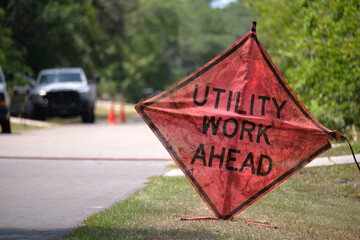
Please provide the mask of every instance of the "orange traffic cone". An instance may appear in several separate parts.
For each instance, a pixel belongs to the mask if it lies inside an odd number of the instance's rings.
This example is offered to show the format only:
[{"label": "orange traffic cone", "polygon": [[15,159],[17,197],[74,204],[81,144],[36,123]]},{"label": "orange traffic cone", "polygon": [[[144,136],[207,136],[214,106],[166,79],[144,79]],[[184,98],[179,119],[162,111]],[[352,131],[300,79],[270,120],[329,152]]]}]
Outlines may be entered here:
[{"label": "orange traffic cone", "polygon": [[121,103],[120,106],[119,122],[120,123],[124,123],[126,121],[125,112],[125,104]]},{"label": "orange traffic cone", "polygon": [[111,103],[109,112],[107,121],[109,125],[110,124],[115,124],[116,122],[114,111],[114,105],[115,104]]}]

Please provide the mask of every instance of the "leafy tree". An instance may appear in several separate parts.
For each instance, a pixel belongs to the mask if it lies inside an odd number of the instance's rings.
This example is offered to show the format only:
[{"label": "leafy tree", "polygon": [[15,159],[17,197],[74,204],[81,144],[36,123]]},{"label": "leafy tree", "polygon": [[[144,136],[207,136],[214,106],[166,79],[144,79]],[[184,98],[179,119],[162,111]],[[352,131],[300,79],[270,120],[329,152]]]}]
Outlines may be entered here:
[{"label": "leafy tree", "polygon": [[125,37],[126,47],[123,48],[124,54],[124,63],[123,65],[125,77],[121,84],[121,88],[131,100],[137,101],[141,96],[141,90],[147,87],[151,87],[155,89],[161,89],[167,84],[172,83],[171,63],[170,61],[176,56],[177,50],[178,29],[179,25],[178,16],[175,10],[174,2],[168,1],[140,1],[138,9],[126,17],[127,22],[125,30]]},{"label": "leafy tree", "polygon": [[292,1],[270,0],[265,4],[261,1],[247,1],[256,11],[260,30],[258,34],[272,58],[301,100],[319,120],[330,128],[344,130],[353,124],[360,125],[360,71],[359,60],[360,17],[359,13],[360,7],[359,1],[352,0],[348,1],[332,1],[320,0],[316,1],[300,0]]},{"label": "leafy tree", "polygon": [[25,49],[19,50],[19,48],[14,41],[12,37],[12,31],[10,27],[6,26],[5,21],[5,15],[6,13],[4,9],[0,7],[0,36],[1,34],[0,43],[0,65],[3,70],[10,71],[19,71],[31,73],[31,69],[27,66],[23,59],[24,59],[24,55]]},{"label": "leafy tree", "polygon": [[138,102],[142,88],[151,87],[157,89],[163,89],[171,84],[180,80],[222,52],[237,40],[242,34],[250,29],[250,20],[245,31],[238,22],[239,17],[249,16],[242,3],[236,3],[225,9],[215,9],[210,6],[211,1],[205,0],[184,1],[168,0],[140,0],[138,8],[125,18],[125,30],[124,65],[125,78],[121,85],[121,89],[134,101]]},{"label": "leafy tree", "polygon": [[97,20],[99,24],[101,33],[99,33],[100,41],[92,48],[97,50],[93,52],[93,58],[102,80],[100,81],[99,90],[107,95],[113,96],[117,93],[122,91],[121,86],[121,82],[125,79],[124,66],[124,57],[125,53],[124,49],[127,47],[124,41],[125,16],[133,11],[137,10],[137,1],[117,0],[119,1],[101,0],[94,0],[93,4],[97,11]]},{"label": "leafy tree", "polygon": [[91,44],[96,41],[97,33],[96,9],[92,5],[91,1],[75,1],[71,0],[57,1],[31,0],[11,0],[7,6],[7,24],[11,27],[13,39],[21,46],[26,49],[25,61],[32,69],[36,73],[44,68],[77,66],[82,67],[89,73],[93,72],[94,66],[91,56]]}]

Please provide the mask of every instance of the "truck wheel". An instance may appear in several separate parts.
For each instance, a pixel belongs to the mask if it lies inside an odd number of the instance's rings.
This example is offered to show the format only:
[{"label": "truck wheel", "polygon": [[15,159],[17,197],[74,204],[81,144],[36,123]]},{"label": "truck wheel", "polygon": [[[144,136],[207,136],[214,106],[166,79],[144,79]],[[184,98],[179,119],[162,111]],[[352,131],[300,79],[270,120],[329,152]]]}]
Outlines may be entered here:
[{"label": "truck wheel", "polygon": [[38,107],[34,107],[33,112],[29,115],[31,115],[31,119],[43,121],[47,120],[46,119],[46,118],[44,114]]},{"label": "truck wheel", "polygon": [[82,122],[85,123],[94,123],[95,121],[94,109],[93,108],[86,111],[86,112],[82,114]]},{"label": "truck wheel", "polygon": [[2,133],[11,133],[10,119],[3,119],[5,120],[1,120]]}]

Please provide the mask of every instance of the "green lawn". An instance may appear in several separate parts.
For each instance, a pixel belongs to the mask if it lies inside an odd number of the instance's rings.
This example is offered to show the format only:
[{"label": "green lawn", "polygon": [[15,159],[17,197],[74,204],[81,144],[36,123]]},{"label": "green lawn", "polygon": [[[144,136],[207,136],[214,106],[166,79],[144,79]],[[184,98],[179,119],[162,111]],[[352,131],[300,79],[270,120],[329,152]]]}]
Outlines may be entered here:
[{"label": "green lawn", "polygon": [[[333,147],[329,150],[322,154],[321,157],[328,156],[336,156],[347,155],[351,155],[351,151],[347,142],[345,141],[341,141],[342,144],[339,146]],[[353,150],[356,154],[359,153],[360,153],[360,141],[356,142],[351,142],[351,143]]]},{"label": "green lawn", "polygon": [[[240,221],[181,221],[173,215],[211,216],[213,215],[185,177],[154,177],[149,180],[148,186],[121,203],[117,204],[106,210],[87,219],[84,225],[63,239],[360,239],[360,175],[356,167],[352,164],[321,167],[307,168],[297,173],[264,197],[235,217]],[[268,222],[279,229],[274,229],[257,226],[247,225],[245,221],[257,221]]]},{"label": "green lawn", "polygon": [[30,130],[35,130],[42,129],[42,127],[40,127],[28,125],[23,124],[19,123],[11,123],[11,129],[12,133],[17,133]]}]

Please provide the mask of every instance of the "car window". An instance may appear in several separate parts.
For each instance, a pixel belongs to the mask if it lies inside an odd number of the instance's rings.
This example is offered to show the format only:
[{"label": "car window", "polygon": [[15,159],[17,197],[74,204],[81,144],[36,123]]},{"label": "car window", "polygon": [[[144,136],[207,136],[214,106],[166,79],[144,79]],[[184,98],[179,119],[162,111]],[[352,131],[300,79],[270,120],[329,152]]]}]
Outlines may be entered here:
[{"label": "car window", "polygon": [[81,75],[78,73],[61,73],[59,74],[46,74],[41,76],[39,82],[40,86],[42,84],[48,84],[56,82],[81,82]]},{"label": "car window", "polygon": [[45,75],[42,75],[40,78],[39,82],[40,86],[42,84],[47,84],[55,82],[56,76],[56,74],[49,74]]},{"label": "car window", "polygon": [[58,81],[61,82],[81,82],[81,78],[79,73],[63,73],[58,75]]}]

